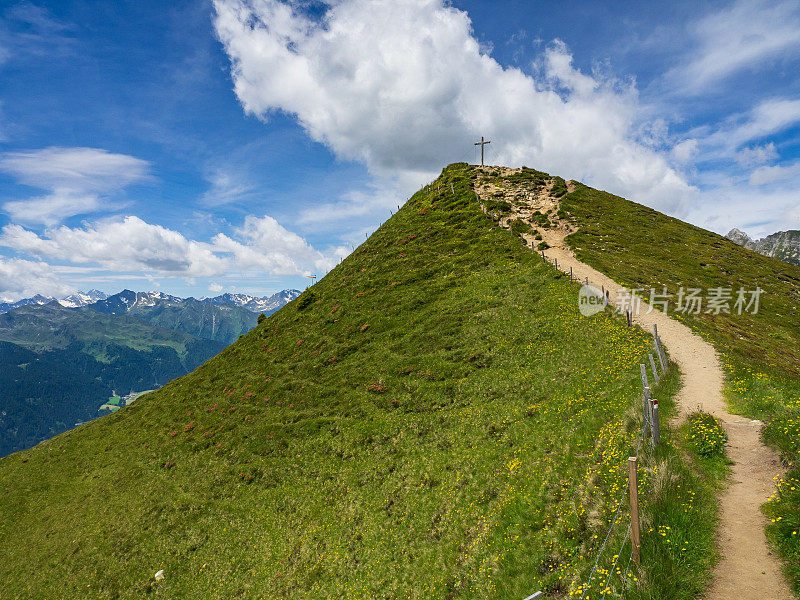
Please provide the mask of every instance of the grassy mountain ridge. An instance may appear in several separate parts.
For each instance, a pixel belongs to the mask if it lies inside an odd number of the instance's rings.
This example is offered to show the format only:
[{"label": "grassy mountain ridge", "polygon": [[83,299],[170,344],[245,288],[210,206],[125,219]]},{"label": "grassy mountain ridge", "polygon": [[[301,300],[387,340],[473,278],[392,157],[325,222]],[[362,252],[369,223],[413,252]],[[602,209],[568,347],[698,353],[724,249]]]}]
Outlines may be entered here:
[{"label": "grassy mountain ridge", "polygon": [[[670,313],[712,337],[723,353],[779,370],[791,376],[800,376],[800,267],[748,250],[723,237],[619,197],[578,184],[576,191],[563,197],[562,208],[568,212],[580,230],[567,239],[581,259],[631,288],[655,289],[660,293],[665,286],[672,297],[669,302]],[[758,287],[763,290],[758,313],[708,313],[705,305],[699,314],[676,312],[679,287],[700,289],[727,288],[732,290],[731,308],[738,289],[752,290]]]},{"label": "grassy mountain ridge", "polygon": [[[121,411],[0,461],[0,578],[8,598],[51,597],[138,598],[148,594],[177,598],[375,598],[522,598],[542,586],[558,597],[578,589],[589,571],[625,487],[625,461],[636,445],[640,398],[638,364],[649,348],[648,336],[605,313],[586,320],[578,315],[576,286],[484,216],[472,190],[472,169],[454,164],[443,171],[437,185],[422,190],[328,276],[212,360]],[[660,450],[658,466],[680,489],[660,487],[651,500],[643,487],[645,524],[655,511],[685,538],[678,547],[650,535],[646,552],[659,558],[644,573],[664,598],[678,588],[687,598],[701,590],[712,555],[713,502],[670,445]],[[663,391],[665,411],[678,380],[674,376]],[[643,486],[657,471],[643,465]],[[167,576],[159,583],[152,576],[162,568]]]}]

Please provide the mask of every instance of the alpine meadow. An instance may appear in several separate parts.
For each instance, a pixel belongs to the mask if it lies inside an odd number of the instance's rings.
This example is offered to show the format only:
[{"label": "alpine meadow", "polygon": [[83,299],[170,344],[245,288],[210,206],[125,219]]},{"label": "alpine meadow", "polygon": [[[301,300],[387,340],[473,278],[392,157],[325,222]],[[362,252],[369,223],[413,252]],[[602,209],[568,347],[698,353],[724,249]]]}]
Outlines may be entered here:
[{"label": "alpine meadow", "polygon": [[[662,440],[654,449],[642,441],[640,364],[653,349],[652,336],[628,324],[610,308],[590,319],[580,316],[576,299],[579,285],[498,224],[474,191],[481,169],[457,163],[416,194],[371,237],[322,280],[206,364],[124,409],[0,461],[2,524],[2,580],[7,598],[54,597],[138,598],[144,595],[189,598],[230,597],[274,598],[384,597],[438,598],[523,597],[541,588],[552,596],[695,598],[708,582],[715,559],[716,492],[725,484],[726,461],[693,441],[701,425],[674,429],[669,425],[682,376],[673,366],[653,390],[662,402]],[[638,454],[642,565],[630,562],[627,457]],[[581,235],[583,197],[590,192],[639,214],[636,205],[581,186],[561,199],[563,217],[577,220]],[[557,186],[548,175],[525,169],[513,180],[543,191]],[[770,506],[788,524],[797,513],[788,496]],[[736,248],[756,264],[770,259]],[[736,246],[724,241],[718,257]]]}]

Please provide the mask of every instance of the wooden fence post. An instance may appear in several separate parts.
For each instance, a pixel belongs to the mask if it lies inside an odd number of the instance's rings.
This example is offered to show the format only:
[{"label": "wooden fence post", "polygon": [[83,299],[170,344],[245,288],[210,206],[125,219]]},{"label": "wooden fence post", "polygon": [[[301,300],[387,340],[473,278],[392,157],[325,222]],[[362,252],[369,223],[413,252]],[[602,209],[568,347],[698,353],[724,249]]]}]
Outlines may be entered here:
[{"label": "wooden fence post", "polygon": [[646,367],[644,363],[640,363],[640,374],[643,387],[644,388],[648,388],[649,386],[649,381],[648,379]]},{"label": "wooden fence post", "polygon": [[660,442],[660,435],[659,412],[658,403],[657,399],[651,399],[651,413],[652,417],[651,428],[651,445],[654,447],[658,446]]},{"label": "wooden fence post", "polygon": [[554,258],[554,265],[556,269],[558,269],[558,265],[557,258]]},{"label": "wooden fence post", "polygon": [[574,280],[573,279],[573,270],[571,266],[570,267],[570,281]]},{"label": "wooden fence post", "polygon": [[640,564],[640,529],[638,499],[638,482],[637,461],[636,457],[628,457],[629,471],[629,493],[631,521],[631,537],[633,554],[632,556],[636,564]]},{"label": "wooden fence post", "polygon": [[648,355],[653,375],[654,382],[656,385],[659,384],[660,380],[655,363],[652,353],[649,353]]},{"label": "wooden fence post", "polygon": [[653,331],[654,341],[656,348],[662,372],[663,374],[666,370],[666,357],[663,350],[657,330],[657,326],[654,322],[653,327]]}]

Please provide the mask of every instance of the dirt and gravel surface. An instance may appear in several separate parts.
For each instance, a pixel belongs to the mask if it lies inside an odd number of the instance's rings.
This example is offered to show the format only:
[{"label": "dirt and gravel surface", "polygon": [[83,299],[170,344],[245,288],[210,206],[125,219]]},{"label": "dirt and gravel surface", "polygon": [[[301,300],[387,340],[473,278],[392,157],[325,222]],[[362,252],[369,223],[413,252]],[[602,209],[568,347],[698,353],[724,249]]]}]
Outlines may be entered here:
[{"label": "dirt and gravel surface", "polygon": [[[765,535],[766,518],[759,509],[775,488],[775,479],[783,473],[778,454],[761,442],[762,423],[729,413],[723,396],[724,374],[716,350],[687,326],[642,302],[639,313],[633,316],[634,322],[649,332],[656,326],[670,357],[680,369],[684,383],[676,399],[680,412],[678,420],[699,409],[710,413],[720,420],[728,435],[727,457],[733,462],[730,484],[720,497],[720,522],[718,533],[720,560],[715,569],[713,580],[704,597],[708,600],[756,599],[761,600],[793,600],[793,595],[781,572],[779,559],[770,550]],[[549,259],[557,258],[558,268],[579,280],[610,291],[610,303],[614,305],[621,286],[608,277],[576,259],[564,238],[573,231],[568,224],[559,221],[555,227],[544,229],[536,226],[532,219],[533,211],[552,212],[554,221],[559,201],[549,196],[549,185],[536,194],[509,193],[505,199],[515,205],[512,215],[501,220],[500,225],[508,227],[511,220],[521,217],[537,229],[550,247],[545,253]],[[480,198],[488,199],[502,188],[479,181],[475,187]],[[531,235],[525,235],[526,240],[532,248],[538,241]],[[509,174],[513,170],[502,168],[503,174]],[[572,191],[571,181],[567,188]]]}]

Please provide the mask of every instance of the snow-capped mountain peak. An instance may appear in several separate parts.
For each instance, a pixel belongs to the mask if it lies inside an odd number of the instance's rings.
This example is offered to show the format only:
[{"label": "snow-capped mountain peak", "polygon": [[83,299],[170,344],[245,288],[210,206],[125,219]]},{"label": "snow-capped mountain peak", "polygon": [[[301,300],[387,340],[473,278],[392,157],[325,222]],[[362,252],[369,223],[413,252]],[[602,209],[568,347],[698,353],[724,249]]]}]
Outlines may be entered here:
[{"label": "snow-capped mountain peak", "polygon": [[37,294],[31,298],[27,298],[12,302],[0,302],[0,313],[4,313],[19,307],[30,305],[42,305],[47,304],[55,300],[55,298],[48,296],[44,296],[40,294]]},{"label": "snow-capped mountain peak", "polygon": [[127,289],[94,303],[89,307],[96,311],[112,314],[120,314],[128,312],[136,308],[146,308],[158,305],[164,306],[181,304],[185,301],[181,298],[157,291],[141,292],[136,292]]},{"label": "snow-capped mountain peak", "polygon": [[204,302],[219,305],[230,304],[241,307],[256,313],[269,313],[273,312],[294,299],[302,293],[297,290],[283,290],[268,297],[256,297],[244,294],[225,293],[219,296],[208,298],[202,298],[200,302]]},{"label": "snow-capped mountain peak", "polygon": [[104,300],[108,297],[106,293],[93,289],[86,292],[79,291],[76,293],[58,300],[61,305],[68,308],[73,308],[85,306],[91,304],[100,300]]},{"label": "snow-capped mountain peak", "polygon": [[133,303],[130,307],[137,306],[154,306],[159,303],[167,303],[178,304],[183,302],[183,299],[181,298],[157,291],[149,291],[147,292],[137,292]]}]

